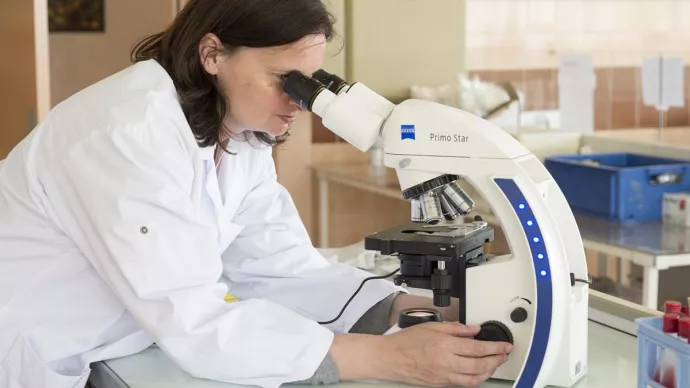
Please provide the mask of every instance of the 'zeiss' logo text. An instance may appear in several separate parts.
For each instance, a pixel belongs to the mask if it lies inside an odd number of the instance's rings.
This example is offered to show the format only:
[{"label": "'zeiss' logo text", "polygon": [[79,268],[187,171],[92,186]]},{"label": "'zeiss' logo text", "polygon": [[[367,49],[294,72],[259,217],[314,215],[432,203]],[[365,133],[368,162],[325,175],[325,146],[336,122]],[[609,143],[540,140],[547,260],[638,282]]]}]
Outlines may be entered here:
[{"label": "'zeiss' logo text", "polygon": [[409,139],[414,140],[415,140],[415,126],[413,125],[401,125],[401,140]]}]

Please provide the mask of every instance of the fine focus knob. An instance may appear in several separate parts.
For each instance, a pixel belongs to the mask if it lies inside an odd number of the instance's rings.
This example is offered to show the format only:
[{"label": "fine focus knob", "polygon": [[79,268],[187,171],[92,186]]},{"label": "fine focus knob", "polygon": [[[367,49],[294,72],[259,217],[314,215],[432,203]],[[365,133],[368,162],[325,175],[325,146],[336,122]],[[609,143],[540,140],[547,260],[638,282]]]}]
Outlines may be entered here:
[{"label": "fine focus knob", "polygon": [[527,310],[522,307],[517,307],[519,308],[516,308],[512,311],[510,316],[511,320],[515,323],[520,323],[526,321],[528,315]]},{"label": "fine focus knob", "polygon": [[505,325],[500,322],[496,321],[487,321],[481,325],[480,331],[475,337],[476,340],[485,341],[503,342],[507,342],[513,344],[513,339],[511,331]]}]

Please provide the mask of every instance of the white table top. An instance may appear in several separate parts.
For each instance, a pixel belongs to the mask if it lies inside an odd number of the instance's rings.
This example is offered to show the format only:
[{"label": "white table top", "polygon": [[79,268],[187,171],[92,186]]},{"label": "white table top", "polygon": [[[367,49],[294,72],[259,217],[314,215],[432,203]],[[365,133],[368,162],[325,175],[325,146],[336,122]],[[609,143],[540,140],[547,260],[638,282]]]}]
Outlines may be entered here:
[{"label": "white table top", "polygon": [[[227,388],[239,386],[193,378],[184,372],[165,356],[161,350],[154,346],[136,355],[95,364],[93,376],[97,388]],[[635,387],[637,379],[637,351],[636,338],[632,336],[590,321],[589,326],[589,366],[588,375],[572,388],[611,388],[612,381],[619,387]],[[512,382],[496,381],[491,380],[482,386],[488,388],[503,388],[512,386]],[[371,383],[350,382],[338,384],[337,386],[357,388],[372,387]],[[403,387],[406,385],[386,383],[378,383],[374,386]]]}]

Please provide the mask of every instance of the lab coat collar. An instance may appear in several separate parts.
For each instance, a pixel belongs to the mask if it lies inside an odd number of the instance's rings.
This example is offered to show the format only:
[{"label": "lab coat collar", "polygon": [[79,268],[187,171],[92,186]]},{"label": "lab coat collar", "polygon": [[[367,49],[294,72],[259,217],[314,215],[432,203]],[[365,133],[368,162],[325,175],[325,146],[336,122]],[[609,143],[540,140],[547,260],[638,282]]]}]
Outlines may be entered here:
[{"label": "lab coat collar", "polygon": [[148,79],[153,85],[149,84],[149,87],[165,91],[166,95],[168,92],[175,100],[179,109],[169,109],[166,113],[171,114],[171,118],[176,125],[182,126],[182,130],[186,146],[191,149],[195,148],[198,156],[203,160],[213,162],[214,158],[215,146],[210,146],[204,147],[199,145],[194,134],[180,105],[180,100],[179,95],[172,79],[168,73],[157,61],[151,59],[137,64],[137,66],[145,67]]},{"label": "lab coat collar", "polygon": [[[198,153],[201,159],[205,161],[209,161],[213,162],[214,160],[214,156],[216,147],[214,146],[209,146],[205,147],[199,146]],[[190,130],[191,132],[191,127]]]}]

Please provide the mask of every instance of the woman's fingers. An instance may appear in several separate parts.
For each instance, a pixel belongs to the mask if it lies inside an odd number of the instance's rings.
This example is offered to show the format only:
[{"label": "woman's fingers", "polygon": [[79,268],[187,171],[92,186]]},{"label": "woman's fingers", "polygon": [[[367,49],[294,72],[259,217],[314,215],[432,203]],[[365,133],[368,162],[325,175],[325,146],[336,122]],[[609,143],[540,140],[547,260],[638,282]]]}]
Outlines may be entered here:
[{"label": "woman's fingers", "polygon": [[464,387],[468,387],[472,388],[480,386],[482,384],[491,377],[491,373],[486,373],[484,374],[476,375],[458,374],[452,375],[450,381],[451,385],[456,385]]},{"label": "woman's fingers", "polygon": [[459,337],[472,337],[479,333],[481,327],[477,326],[471,326],[465,325],[455,322],[435,322],[431,327],[435,328],[435,329],[447,334]]},{"label": "woman's fingers", "polygon": [[508,354],[512,351],[512,347],[511,343],[490,341],[481,341],[468,338],[458,338],[453,340],[451,345],[453,346],[454,353],[461,356],[478,358],[495,355],[503,355]]}]

